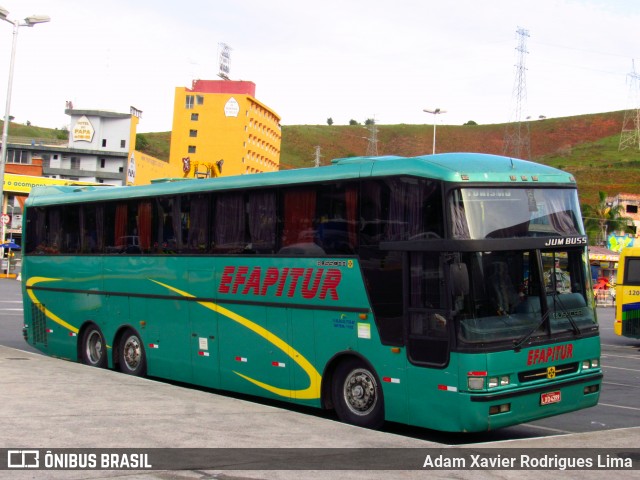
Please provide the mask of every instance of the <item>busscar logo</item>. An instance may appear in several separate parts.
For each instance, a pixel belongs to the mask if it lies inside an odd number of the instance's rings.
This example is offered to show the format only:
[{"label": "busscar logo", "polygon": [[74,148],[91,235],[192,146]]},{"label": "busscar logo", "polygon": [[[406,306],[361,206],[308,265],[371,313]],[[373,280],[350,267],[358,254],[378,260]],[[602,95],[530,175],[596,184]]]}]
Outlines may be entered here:
[{"label": "busscar logo", "polygon": [[39,450],[8,450],[7,455],[7,467],[9,468],[22,469],[39,468]]}]

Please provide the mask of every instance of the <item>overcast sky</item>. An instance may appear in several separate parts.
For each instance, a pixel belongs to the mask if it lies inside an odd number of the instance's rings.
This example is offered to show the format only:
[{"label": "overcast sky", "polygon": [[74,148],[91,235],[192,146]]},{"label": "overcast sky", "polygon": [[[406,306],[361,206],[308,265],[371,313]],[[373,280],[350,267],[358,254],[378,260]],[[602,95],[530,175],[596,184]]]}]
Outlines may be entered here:
[{"label": "overcast sky", "polygon": [[[438,116],[437,123],[459,125],[471,119],[481,124],[506,122],[514,118],[518,28],[528,29],[526,63],[526,97],[522,105],[522,118],[555,117],[621,110],[638,106],[629,81],[633,58],[639,58],[637,69],[640,74],[640,1],[632,0],[369,0],[99,0],[0,0],[12,19],[21,19],[33,13],[50,15],[51,23],[19,28],[11,110],[17,122],[52,128],[69,126],[69,117],[63,113],[69,99],[77,109],[99,109],[128,113],[131,105],[143,111],[138,132],[171,131],[175,87],[190,86],[193,79],[217,79],[219,45],[222,41],[232,47],[230,78],[256,82],[256,98],[280,114],[283,125],[324,124],[330,116],[337,125],[374,118],[378,124],[431,124],[434,118],[422,109],[439,107],[448,113]],[[0,21],[0,111],[4,113],[13,26]]]}]

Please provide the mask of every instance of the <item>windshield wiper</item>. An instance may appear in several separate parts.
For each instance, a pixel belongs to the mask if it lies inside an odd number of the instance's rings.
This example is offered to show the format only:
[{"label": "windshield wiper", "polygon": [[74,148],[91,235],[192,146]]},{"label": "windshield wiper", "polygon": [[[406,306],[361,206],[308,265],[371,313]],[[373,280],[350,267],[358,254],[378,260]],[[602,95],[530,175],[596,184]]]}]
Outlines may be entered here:
[{"label": "windshield wiper", "polygon": [[520,339],[514,342],[514,351],[516,352],[520,351],[522,345],[528,341],[531,337],[545,322],[549,316],[551,310],[547,309],[539,323],[529,332]]},{"label": "windshield wiper", "polygon": [[574,334],[579,335],[581,334],[581,331],[577,324],[572,317],[571,313],[564,305],[560,298],[559,294],[555,293],[553,296],[554,300],[554,310],[555,308],[556,301],[562,311],[566,316],[570,323],[574,331]]}]

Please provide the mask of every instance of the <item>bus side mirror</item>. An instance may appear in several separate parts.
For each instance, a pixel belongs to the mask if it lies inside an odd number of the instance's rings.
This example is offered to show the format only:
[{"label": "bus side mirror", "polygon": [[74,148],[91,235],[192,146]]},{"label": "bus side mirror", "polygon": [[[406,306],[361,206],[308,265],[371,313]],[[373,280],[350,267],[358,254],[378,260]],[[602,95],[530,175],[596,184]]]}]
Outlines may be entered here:
[{"label": "bus side mirror", "polygon": [[461,296],[466,296],[469,292],[469,277],[467,267],[467,265],[463,263],[454,263],[450,265],[450,277],[451,281],[452,293],[454,297]]}]

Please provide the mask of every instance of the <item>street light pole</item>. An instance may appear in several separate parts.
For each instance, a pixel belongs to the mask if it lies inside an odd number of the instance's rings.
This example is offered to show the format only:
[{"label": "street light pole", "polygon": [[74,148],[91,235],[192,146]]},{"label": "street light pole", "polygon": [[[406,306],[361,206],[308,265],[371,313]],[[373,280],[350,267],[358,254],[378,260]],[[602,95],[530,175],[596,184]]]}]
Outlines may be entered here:
[{"label": "street light pole", "polygon": [[423,111],[427,113],[430,113],[434,115],[433,132],[433,154],[437,153],[436,152],[436,119],[438,114],[442,114],[447,112],[446,111],[439,108],[436,108],[432,110],[428,109],[424,109]]},{"label": "street light pole", "polygon": [[[0,199],[3,214],[6,213],[7,207],[5,200],[4,184],[5,168],[7,156],[7,151],[8,129],[10,118],[10,110],[12,89],[14,68],[16,47],[19,27],[26,26],[31,27],[36,24],[49,22],[51,17],[44,15],[32,15],[24,19],[24,23],[21,23],[17,20],[12,20],[8,18],[9,12],[4,8],[0,6],[0,19],[13,25],[13,31],[12,48],[10,60],[9,73],[6,100],[3,130],[2,137],[2,144],[0,148]],[[5,243],[5,224],[2,222],[0,238],[0,243]]]}]

